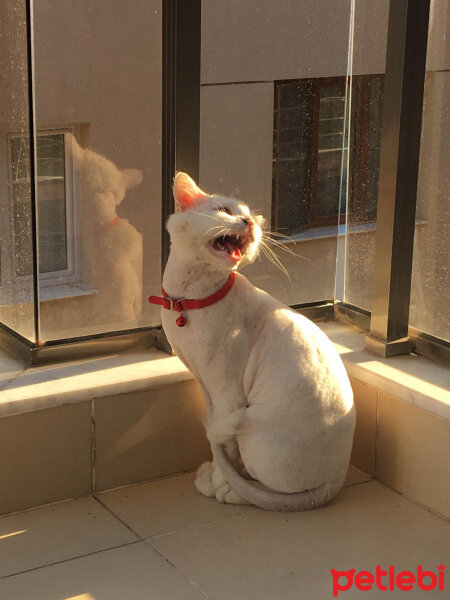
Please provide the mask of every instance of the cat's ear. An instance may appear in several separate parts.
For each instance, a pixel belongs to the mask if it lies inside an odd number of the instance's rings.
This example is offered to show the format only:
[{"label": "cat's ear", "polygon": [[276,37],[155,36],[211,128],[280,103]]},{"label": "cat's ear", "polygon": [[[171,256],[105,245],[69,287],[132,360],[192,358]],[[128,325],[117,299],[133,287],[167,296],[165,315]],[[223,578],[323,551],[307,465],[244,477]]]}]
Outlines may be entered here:
[{"label": "cat's ear", "polygon": [[173,190],[177,211],[185,211],[200,200],[209,196],[205,192],[201,190],[190,176],[183,172],[178,172],[175,177],[174,181]]},{"label": "cat's ear", "polygon": [[85,157],[85,151],[78,143],[75,137],[72,133],[66,133],[66,142],[65,149],[70,157],[75,161],[82,162]]},{"label": "cat's ear", "polygon": [[125,184],[126,190],[128,190],[138,185],[142,182],[143,178],[143,174],[142,170],[136,169],[123,169],[123,172],[125,180]]}]

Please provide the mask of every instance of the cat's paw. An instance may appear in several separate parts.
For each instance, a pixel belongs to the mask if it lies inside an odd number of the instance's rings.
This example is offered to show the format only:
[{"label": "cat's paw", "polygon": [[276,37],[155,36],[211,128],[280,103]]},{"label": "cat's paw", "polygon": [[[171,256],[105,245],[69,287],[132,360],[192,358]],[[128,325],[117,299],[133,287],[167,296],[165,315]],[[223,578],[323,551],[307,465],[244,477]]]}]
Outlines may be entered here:
[{"label": "cat's paw", "polygon": [[215,497],[215,487],[212,480],[212,474],[213,470],[211,462],[204,462],[199,468],[196,473],[195,486],[198,492],[208,497]]},{"label": "cat's paw", "polygon": [[249,505],[250,503],[239,495],[233,490],[228,482],[224,482],[216,491],[215,496],[218,501],[224,503],[234,504],[241,505]]},{"label": "cat's paw", "polygon": [[207,497],[215,497],[220,502],[224,503],[248,505],[250,503],[238,495],[231,487],[224,477],[220,470],[215,465],[210,462],[204,462],[199,468],[196,473],[195,486],[198,492]]}]

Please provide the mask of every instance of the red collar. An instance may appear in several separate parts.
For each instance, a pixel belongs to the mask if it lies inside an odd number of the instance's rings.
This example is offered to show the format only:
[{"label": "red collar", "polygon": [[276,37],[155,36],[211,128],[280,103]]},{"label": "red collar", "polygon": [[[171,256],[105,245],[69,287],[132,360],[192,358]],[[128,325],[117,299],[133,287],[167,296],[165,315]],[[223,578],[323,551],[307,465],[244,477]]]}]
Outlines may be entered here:
[{"label": "red collar", "polygon": [[235,272],[231,272],[225,285],[213,294],[203,299],[170,299],[164,289],[162,287],[162,297],[155,296],[151,296],[147,299],[150,303],[159,305],[168,310],[174,310],[181,313],[180,317],[176,320],[177,326],[182,327],[186,324],[186,320],[183,314],[184,310],[199,309],[209,306],[224,298],[233,286],[235,279]]},{"label": "red collar", "polygon": [[114,215],[116,216],[108,223],[103,226],[105,230],[108,229],[110,229],[116,226],[120,221],[121,220],[119,216],[118,215]]}]

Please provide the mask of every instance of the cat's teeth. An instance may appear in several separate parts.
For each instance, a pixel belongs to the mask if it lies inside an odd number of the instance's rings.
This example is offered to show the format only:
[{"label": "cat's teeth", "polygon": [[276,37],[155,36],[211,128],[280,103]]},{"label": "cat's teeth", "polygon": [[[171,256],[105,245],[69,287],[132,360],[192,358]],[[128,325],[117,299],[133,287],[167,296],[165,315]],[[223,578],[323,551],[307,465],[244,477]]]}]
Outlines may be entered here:
[{"label": "cat's teeth", "polygon": [[216,238],[213,243],[213,247],[218,251],[222,252],[226,252],[228,255],[236,260],[240,260],[242,256],[242,249],[246,243],[247,237],[241,234],[229,234],[218,238]]}]

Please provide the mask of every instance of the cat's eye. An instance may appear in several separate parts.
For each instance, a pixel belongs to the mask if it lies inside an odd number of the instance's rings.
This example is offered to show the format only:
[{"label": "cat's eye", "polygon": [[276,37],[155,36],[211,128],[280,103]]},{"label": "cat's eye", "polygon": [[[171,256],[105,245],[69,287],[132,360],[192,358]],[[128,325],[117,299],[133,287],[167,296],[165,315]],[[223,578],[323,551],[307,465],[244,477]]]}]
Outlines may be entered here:
[{"label": "cat's eye", "polygon": [[229,215],[232,215],[232,211],[227,207],[223,206],[220,206],[216,209],[219,211],[224,212]]}]

